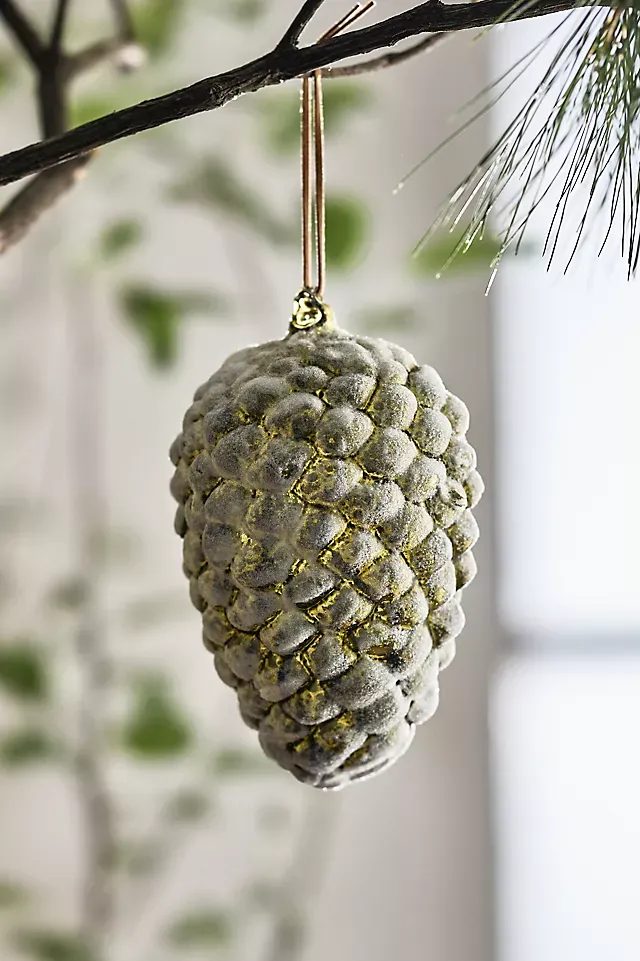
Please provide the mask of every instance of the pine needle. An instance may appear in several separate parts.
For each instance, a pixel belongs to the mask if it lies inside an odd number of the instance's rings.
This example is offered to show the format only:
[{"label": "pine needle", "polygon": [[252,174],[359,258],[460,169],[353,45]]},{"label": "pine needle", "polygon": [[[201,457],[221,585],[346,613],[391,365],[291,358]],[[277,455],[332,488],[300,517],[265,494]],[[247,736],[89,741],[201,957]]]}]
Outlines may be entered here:
[{"label": "pine needle", "polygon": [[445,142],[449,142],[502,99],[542,53],[562,40],[535,89],[508,127],[451,195],[418,246],[418,250],[444,225],[455,231],[465,221],[465,230],[452,253],[451,260],[482,234],[490,217],[497,220],[501,247],[493,263],[490,285],[505,250],[513,245],[517,249],[533,215],[544,200],[552,197],[557,205],[548,228],[543,253],[550,265],[567,230],[569,206],[579,200],[583,205],[577,226],[571,217],[572,242],[565,271],[597,224],[604,225],[599,243],[599,255],[619,228],[620,249],[630,278],[637,270],[640,254],[640,0],[635,0],[629,5],[609,10],[593,7],[573,11],[482,94],[487,102]]}]

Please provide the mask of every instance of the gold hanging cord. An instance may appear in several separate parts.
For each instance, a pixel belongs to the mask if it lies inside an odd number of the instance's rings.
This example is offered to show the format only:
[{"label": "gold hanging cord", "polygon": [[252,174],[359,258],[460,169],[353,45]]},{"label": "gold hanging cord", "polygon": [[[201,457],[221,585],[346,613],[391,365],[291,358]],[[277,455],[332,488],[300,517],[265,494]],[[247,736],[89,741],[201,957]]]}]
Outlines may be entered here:
[{"label": "gold hanging cord", "polygon": [[[321,304],[323,298],[326,278],[326,241],[324,131],[322,72],[318,70],[311,75],[304,76],[302,83],[302,119],[301,124],[302,146],[302,229],[303,287],[305,291],[312,292]],[[376,5],[374,0],[357,4],[318,39],[321,43],[334,37],[357,21]],[[315,239],[316,281],[314,286],[312,279],[312,268],[314,239]],[[312,160],[315,166],[315,196],[313,190],[313,177]],[[315,217],[315,238],[314,233],[314,213]]]}]

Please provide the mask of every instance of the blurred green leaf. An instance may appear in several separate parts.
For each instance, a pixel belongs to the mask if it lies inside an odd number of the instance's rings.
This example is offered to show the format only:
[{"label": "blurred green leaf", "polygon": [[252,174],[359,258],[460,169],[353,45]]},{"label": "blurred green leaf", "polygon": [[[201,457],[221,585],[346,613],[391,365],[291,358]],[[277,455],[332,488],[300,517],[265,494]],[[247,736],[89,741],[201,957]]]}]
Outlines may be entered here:
[{"label": "blurred green leaf", "polygon": [[77,610],[82,606],[87,597],[87,583],[83,578],[77,577],[71,577],[54,586],[49,595],[49,602],[55,607],[64,610]]},{"label": "blurred green leaf", "polygon": [[44,930],[26,930],[15,933],[14,939],[18,948],[25,954],[38,961],[95,961],[95,957],[87,944],[77,935]]},{"label": "blurred green leaf", "polygon": [[267,3],[263,0],[226,0],[216,11],[222,15],[239,23],[244,24],[253,23],[265,14],[267,10]]},{"label": "blurred green leaf", "polygon": [[270,211],[261,193],[240,178],[230,163],[218,156],[211,156],[201,162],[170,188],[169,195],[175,201],[208,207],[250,228],[269,241],[277,245],[295,242],[299,232],[279,219]]},{"label": "blurred green leaf", "polygon": [[[267,143],[271,150],[278,154],[295,153],[299,150],[300,140],[300,95],[283,91],[276,97],[265,98],[260,104],[260,111],[264,126]],[[372,99],[371,91],[367,86],[353,81],[336,81],[324,85],[325,134],[330,137],[340,133],[354,114],[370,106]]]},{"label": "blurred green leaf", "polygon": [[216,908],[200,908],[189,913],[174,923],[167,931],[167,938],[175,947],[203,949],[227,946],[231,942],[233,934],[233,927],[229,913]]},{"label": "blurred green leaf", "polygon": [[91,549],[101,564],[119,566],[130,562],[136,558],[136,552],[140,545],[137,535],[131,531],[109,527],[93,529],[90,539]]},{"label": "blurred green leaf", "polygon": [[212,762],[212,772],[219,776],[230,776],[270,772],[274,768],[259,750],[254,751],[230,747],[221,749],[215,753]]},{"label": "blurred green leaf", "polygon": [[5,766],[20,767],[52,759],[59,754],[59,747],[47,732],[39,728],[33,727],[28,727],[10,733],[0,738],[0,763]]},{"label": "blurred green leaf", "polygon": [[[435,233],[419,246],[418,251],[412,256],[411,265],[413,272],[423,277],[436,278],[468,274],[478,271],[486,271],[491,268],[502,247],[500,239],[486,230],[482,233],[478,233],[468,245],[464,240],[465,231],[464,227],[451,231],[444,229]],[[531,254],[531,245],[521,244],[520,255]],[[513,253],[508,247],[505,256]]]},{"label": "blurred green leaf", "polygon": [[363,257],[368,237],[368,210],[358,199],[347,196],[328,196],[326,204],[327,243],[327,266],[336,270],[349,270]]},{"label": "blurred green leaf", "polygon": [[12,582],[5,571],[0,571],[0,606],[5,605],[14,596],[14,592]]},{"label": "blurred green leaf", "polygon": [[184,755],[192,745],[193,735],[189,722],[171,692],[167,682],[164,678],[152,676],[137,679],[132,713],[124,725],[121,736],[121,742],[128,752],[142,759],[151,760],[164,760]]},{"label": "blurred green leaf", "polygon": [[15,909],[24,905],[29,899],[29,892],[23,885],[4,879],[0,878],[0,911]]},{"label": "blurred green leaf", "polygon": [[178,792],[170,799],[166,806],[165,812],[168,819],[174,822],[195,822],[204,818],[209,811],[211,806],[210,800],[204,792],[193,789]]},{"label": "blurred green leaf", "polygon": [[177,361],[180,326],[183,320],[192,313],[221,313],[226,307],[226,301],[221,297],[212,293],[195,291],[171,292],[141,285],[132,285],[122,290],[120,296],[120,304],[123,314],[130,325],[140,336],[147,349],[150,361],[156,368],[165,369],[173,365]]},{"label": "blurred green leaf", "polygon": [[411,329],[421,318],[416,305],[403,305],[369,306],[356,313],[356,321],[358,326],[372,332],[397,331]]},{"label": "blurred green leaf", "polygon": [[279,895],[281,896],[281,892],[271,879],[265,879],[252,882],[245,892],[245,902],[249,910],[254,911],[273,911],[276,907]]},{"label": "blurred green leaf", "polygon": [[144,0],[133,6],[132,10],[136,39],[144,48],[151,59],[157,59],[168,53],[178,34],[185,5],[181,0]]},{"label": "blurred green leaf", "polygon": [[101,234],[99,245],[100,253],[105,260],[113,260],[140,242],[143,234],[141,221],[130,218],[124,218],[108,224]]},{"label": "blurred green leaf", "polygon": [[0,93],[4,92],[14,78],[15,72],[15,64],[13,60],[7,57],[0,55]]},{"label": "blurred green leaf", "polygon": [[0,531],[2,535],[36,531],[40,532],[47,521],[45,505],[24,496],[5,493],[0,506]]},{"label": "blurred green leaf", "polygon": [[147,877],[158,869],[161,856],[160,847],[158,841],[147,839],[120,841],[113,849],[110,864],[111,869],[138,878]]},{"label": "blurred green leaf", "polygon": [[48,680],[46,663],[43,652],[28,640],[6,644],[0,644],[0,688],[17,698],[26,701],[40,701],[46,698],[48,691]]},{"label": "blurred green leaf", "polygon": [[129,603],[123,611],[123,619],[128,626],[136,630],[153,628],[166,623],[172,619],[182,618],[188,610],[187,600],[183,591],[173,593],[165,591],[161,593],[139,598]]}]

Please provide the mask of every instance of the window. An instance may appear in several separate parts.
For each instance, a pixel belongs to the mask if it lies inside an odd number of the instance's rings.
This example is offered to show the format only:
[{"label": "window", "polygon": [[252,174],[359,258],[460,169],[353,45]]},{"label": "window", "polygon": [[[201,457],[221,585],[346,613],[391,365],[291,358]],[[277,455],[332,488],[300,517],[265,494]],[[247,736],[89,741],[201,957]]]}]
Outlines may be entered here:
[{"label": "window", "polygon": [[[493,296],[496,322],[496,424],[498,465],[498,603],[510,648],[495,683],[492,713],[497,859],[499,961],[630,961],[640,956],[640,925],[636,903],[640,887],[636,866],[640,860],[640,781],[636,744],[640,723],[640,593],[638,589],[640,520],[635,480],[640,474],[639,282],[627,283],[623,264],[606,257],[597,264],[590,249],[564,277],[562,255],[549,274],[539,256],[554,205],[551,199],[539,212],[529,237],[537,249],[534,256],[505,266]],[[551,29],[549,20],[518,25],[494,34],[494,67],[497,74]],[[511,96],[494,109],[494,133],[502,129],[513,115],[515,99]]]}]

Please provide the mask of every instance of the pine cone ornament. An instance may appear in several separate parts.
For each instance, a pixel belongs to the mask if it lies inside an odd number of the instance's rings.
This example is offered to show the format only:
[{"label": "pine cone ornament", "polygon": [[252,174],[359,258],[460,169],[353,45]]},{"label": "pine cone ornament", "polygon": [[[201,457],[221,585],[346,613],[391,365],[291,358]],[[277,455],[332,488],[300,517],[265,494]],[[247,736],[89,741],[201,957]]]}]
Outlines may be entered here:
[{"label": "pine cone ornament", "polygon": [[184,564],[193,603],[202,614],[204,643],[222,680],[236,690],[242,719],[257,732],[264,752],[301,781],[322,788],[336,788],[382,771],[407,751],[417,726],[433,715],[439,702],[439,672],[451,662],[464,621],[460,593],[477,572],[471,549],[479,534],[472,510],[484,491],[473,448],[464,440],[469,418],[465,405],[446,390],[438,374],[402,348],[376,338],[353,336],[338,328],[328,307],[319,322],[305,330],[292,326],[287,338],[235,352],[197,392],[170,453],[175,469],[171,490],[178,503],[175,528],[184,541]]}]

